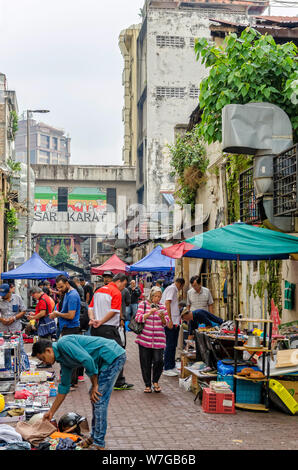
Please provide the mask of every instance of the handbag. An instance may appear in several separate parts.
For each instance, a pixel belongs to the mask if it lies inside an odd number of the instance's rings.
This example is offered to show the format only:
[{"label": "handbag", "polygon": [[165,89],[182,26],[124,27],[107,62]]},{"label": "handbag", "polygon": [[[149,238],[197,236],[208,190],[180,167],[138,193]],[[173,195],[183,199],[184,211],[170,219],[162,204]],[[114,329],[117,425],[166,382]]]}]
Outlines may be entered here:
[{"label": "handbag", "polygon": [[46,315],[39,320],[38,324],[38,328],[37,330],[38,336],[42,337],[55,334],[56,332],[56,323],[54,319],[50,319],[49,316],[48,306],[46,301],[45,300],[46,306]]},{"label": "handbag", "polygon": [[[144,329],[145,323],[138,322],[134,319],[136,318],[134,316],[130,321],[128,325],[128,328],[136,334],[138,335],[142,333],[143,329]],[[146,311],[146,302],[144,302],[144,315]]]}]

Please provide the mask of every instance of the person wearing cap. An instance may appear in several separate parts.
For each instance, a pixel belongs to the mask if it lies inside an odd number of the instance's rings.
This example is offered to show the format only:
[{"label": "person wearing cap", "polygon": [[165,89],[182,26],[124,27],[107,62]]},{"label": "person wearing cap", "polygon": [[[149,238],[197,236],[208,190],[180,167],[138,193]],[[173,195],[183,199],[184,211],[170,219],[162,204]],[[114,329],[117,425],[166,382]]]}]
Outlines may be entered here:
[{"label": "person wearing cap", "polygon": [[21,318],[26,314],[25,306],[21,297],[11,291],[9,284],[2,284],[0,287],[0,331],[14,333],[22,330]]},{"label": "person wearing cap", "polygon": [[182,321],[186,321],[189,326],[188,334],[189,333],[188,339],[193,339],[194,335],[194,331],[198,328],[199,324],[204,324],[207,326],[211,327],[215,325],[221,325],[224,321],[220,318],[203,309],[199,309],[194,311],[190,311],[186,306],[181,313],[181,317]]},{"label": "person wearing cap", "polygon": [[111,281],[112,282],[114,275],[111,271],[106,271],[104,272],[102,278],[103,276],[104,285],[108,285]]}]

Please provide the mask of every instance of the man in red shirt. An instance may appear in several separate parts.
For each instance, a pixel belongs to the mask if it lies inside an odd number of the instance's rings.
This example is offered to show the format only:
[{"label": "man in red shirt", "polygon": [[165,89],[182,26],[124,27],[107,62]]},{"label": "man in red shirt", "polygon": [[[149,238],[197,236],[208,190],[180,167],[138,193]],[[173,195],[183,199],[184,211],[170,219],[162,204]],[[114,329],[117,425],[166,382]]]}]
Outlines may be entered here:
[{"label": "man in red shirt", "polygon": [[[121,291],[126,287],[128,279],[125,274],[117,274],[113,279],[113,281],[101,287],[95,292],[89,307],[89,314],[91,329],[91,336],[98,336],[114,340],[122,347],[122,344],[118,328],[120,324],[120,319],[122,300]],[[130,389],[134,386],[125,382],[125,378],[122,369],[115,384],[114,388],[118,390],[125,390]]]},{"label": "man in red shirt", "polygon": [[[35,309],[35,313],[31,312],[28,316],[27,318],[30,320],[39,320],[47,315],[49,315],[54,309],[55,304],[53,300],[39,287],[36,287],[31,290],[31,294],[34,299],[38,302]],[[42,338],[49,339],[51,339],[52,335],[50,334],[46,336],[42,336]]]}]

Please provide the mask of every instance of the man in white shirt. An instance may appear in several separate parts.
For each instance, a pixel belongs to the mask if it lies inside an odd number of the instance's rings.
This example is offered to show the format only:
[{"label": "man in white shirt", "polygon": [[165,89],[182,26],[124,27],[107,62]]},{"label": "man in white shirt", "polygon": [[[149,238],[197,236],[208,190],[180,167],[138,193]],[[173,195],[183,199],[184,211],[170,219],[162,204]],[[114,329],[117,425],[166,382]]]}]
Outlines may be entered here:
[{"label": "man in white shirt", "polygon": [[187,306],[188,310],[193,311],[200,309],[208,310],[213,315],[213,299],[210,290],[207,288],[202,286],[201,280],[201,276],[193,276],[190,280],[192,287],[187,293]]},{"label": "man in white shirt", "polygon": [[164,357],[164,369],[163,374],[169,376],[177,376],[178,372],[175,367],[175,356],[178,339],[180,324],[180,312],[178,302],[178,293],[183,287],[186,281],[182,278],[177,278],[174,283],[167,287],[163,293],[161,300],[161,304],[165,305],[170,321],[169,326],[165,328],[166,340],[166,345]]}]

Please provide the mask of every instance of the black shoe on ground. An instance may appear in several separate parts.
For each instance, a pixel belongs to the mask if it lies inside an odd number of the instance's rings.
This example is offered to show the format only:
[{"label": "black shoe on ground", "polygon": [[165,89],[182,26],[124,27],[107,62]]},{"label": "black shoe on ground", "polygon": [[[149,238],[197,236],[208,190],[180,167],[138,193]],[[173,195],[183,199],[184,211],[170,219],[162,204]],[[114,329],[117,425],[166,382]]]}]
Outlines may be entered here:
[{"label": "black shoe on ground", "polygon": [[115,384],[114,389],[115,390],[129,390],[133,388],[135,386],[132,384],[124,383],[124,384],[120,386],[116,386]]}]

